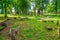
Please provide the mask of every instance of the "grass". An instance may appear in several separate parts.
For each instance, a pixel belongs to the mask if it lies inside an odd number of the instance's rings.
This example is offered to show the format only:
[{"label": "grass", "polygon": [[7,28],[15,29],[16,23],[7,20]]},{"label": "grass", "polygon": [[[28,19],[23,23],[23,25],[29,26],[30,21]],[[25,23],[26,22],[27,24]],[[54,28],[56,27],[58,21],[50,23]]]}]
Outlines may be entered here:
[{"label": "grass", "polygon": [[1,32],[0,33],[0,40],[4,40],[3,39]]},{"label": "grass", "polygon": [[0,30],[1,29],[4,27],[0,26]]},{"label": "grass", "polygon": [[[31,16],[33,17],[27,16],[30,20],[26,19],[28,20],[21,20],[22,16],[21,18],[18,18],[14,20],[12,20],[12,26],[13,24],[12,28],[17,28],[18,26],[19,25],[20,25],[20,29],[19,32],[16,37],[18,39],[19,38],[21,40],[60,40],[60,38],[58,36],[58,29],[60,26],[60,25],[56,25],[56,20],[54,19],[58,19],[56,18],[60,16],[58,16],[54,17],[56,16],[51,16],[53,20],[52,21],[54,22],[47,21],[46,19],[46,22],[41,21],[43,20],[38,20],[38,18],[42,18],[47,16]],[[45,27],[47,26],[52,27],[54,29],[49,31],[48,30],[47,31]],[[13,17],[14,17],[14,16],[13,15]],[[3,19],[2,18],[2,20],[3,20]],[[59,21],[60,21],[60,20],[59,19]],[[1,35],[1,37],[2,37],[2,36]]]},{"label": "grass", "polygon": [[[19,15],[15,14],[17,15],[7,14],[9,18],[10,17],[22,17],[20,18],[26,17],[34,19],[39,18],[47,17],[48,16],[56,19],[60,19],[60,16],[59,18],[60,15],[56,15],[57,14],[53,15],[55,14],[49,14],[37,16],[31,16],[23,15]],[[3,16],[4,17],[4,14],[0,14],[0,18],[1,20]],[[3,18],[3,19],[4,19],[5,18]]]},{"label": "grass", "polygon": [[2,30],[4,27],[5,26],[0,26],[0,30]]},{"label": "grass", "polygon": [[[21,27],[20,32],[20,36],[22,37],[21,40],[28,40],[26,39],[31,40],[59,40],[60,38],[58,36],[58,30],[59,26],[56,25],[56,21],[52,20],[55,22],[47,22],[49,21],[45,22],[34,20],[29,20],[27,21],[21,21],[20,24]],[[45,26],[49,26],[53,28],[53,30],[49,31],[45,29]]]}]

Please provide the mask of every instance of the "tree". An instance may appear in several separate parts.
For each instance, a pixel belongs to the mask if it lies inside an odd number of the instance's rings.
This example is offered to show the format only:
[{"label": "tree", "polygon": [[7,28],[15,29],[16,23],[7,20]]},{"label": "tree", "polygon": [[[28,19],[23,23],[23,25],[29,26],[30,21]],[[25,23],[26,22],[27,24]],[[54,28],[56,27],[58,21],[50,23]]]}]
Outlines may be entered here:
[{"label": "tree", "polygon": [[22,12],[23,13],[27,13],[28,10],[30,6],[29,1],[30,0],[14,0],[14,4],[15,12],[17,13],[18,11],[18,13]]},{"label": "tree", "polygon": [[53,0],[50,2],[49,3],[47,6],[47,11],[51,12],[55,12],[57,14],[59,7],[59,0]]},{"label": "tree", "polygon": [[35,4],[36,8],[38,11],[38,16],[42,11],[42,14],[45,9],[47,4],[48,4],[49,0],[35,0]]},{"label": "tree", "polygon": [[57,9],[58,3],[57,5],[58,1],[59,0],[53,0],[52,3],[54,5],[54,9],[57,15],[58,7]]},{"label": "tree", "polygon": [[12,5],[12,0],[1,0],[0,3],[1,1],[2,11],[4,14],[5,12],[5,17],[7,17],[7,10],[8,12],[7,7],[9,7],[9,5]]}]

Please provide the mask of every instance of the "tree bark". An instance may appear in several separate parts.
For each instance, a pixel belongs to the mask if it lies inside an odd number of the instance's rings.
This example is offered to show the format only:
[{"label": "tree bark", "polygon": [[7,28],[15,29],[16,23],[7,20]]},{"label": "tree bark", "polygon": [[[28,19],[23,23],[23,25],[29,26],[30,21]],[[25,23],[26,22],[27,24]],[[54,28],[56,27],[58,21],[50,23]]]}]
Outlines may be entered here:
[{"label": "tree bark", "polygon": [[39,9],[37,15],[39,16],[40,15],[40,11]]},{"label": "tree bark", "polygon": [[6,4],[6,0],[5,2],[5,19],[7,16],[7,8],[6,10],[7,5]]}]

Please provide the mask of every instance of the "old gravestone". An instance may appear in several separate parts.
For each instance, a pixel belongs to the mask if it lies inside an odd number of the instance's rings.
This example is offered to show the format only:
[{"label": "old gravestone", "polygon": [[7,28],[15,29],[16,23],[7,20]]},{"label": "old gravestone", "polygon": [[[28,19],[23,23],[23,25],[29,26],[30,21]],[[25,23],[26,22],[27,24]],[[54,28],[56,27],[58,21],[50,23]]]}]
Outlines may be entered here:
[{"label": "old gravestone", "polygon": [[17,28],[10,28],[10,31],[9,29],[7,36],[8,34],[8,37],[12,40],[16,40],[16,36],[18,33],[20,29],[19,25]]},{"label": "old gravestone", "polygon": [[9,21],[9,19],[6,19],[6,20],[0,23],[0,27],[1,26],[7,27],[7,25]]},{"label": "old gravestone", "polygon": [[56,25],[59,25],[59,20],[57,20],[56,23]]},{"label": "old gravestone", "polygon": [[6,20],[0,23],[0,27],[2,27],[2,29],[0,29],[0,31],[1,31],[9,25],[7,24],[11,21],[8,19],[6,19]]},{"label": "old gravestone", "polygon": [[10,28],[8,32],[7,31],[7,36],[9,40],[15,40],[15,33],[14,29]]},{"label": "old gravestone", "polygon": [[48,26],[44,27],[47,29],[45,30],[53,30],[53,28]]},{"label": "old gravestone", "polygon": [[48,22],[53,22],[53,20],[48,20]]},{"label": "old gravestone", "polygon": [[46,20],[42,20],[42,22],[48,22]]},{"label": "old gravestone", "polygon": [[60,39],[60,28],[58,28],[58,36]]}]

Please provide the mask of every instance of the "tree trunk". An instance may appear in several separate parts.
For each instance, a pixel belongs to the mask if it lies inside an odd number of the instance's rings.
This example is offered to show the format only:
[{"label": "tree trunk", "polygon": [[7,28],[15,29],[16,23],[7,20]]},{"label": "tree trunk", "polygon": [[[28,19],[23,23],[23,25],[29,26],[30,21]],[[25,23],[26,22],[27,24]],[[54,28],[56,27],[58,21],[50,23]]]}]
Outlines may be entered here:
[{"label": "tree trunk", "polygon": [[43,15],[44,5],[44,1],[42,0],[42,13]]},{"label": "tree trunk", "polygon": [[56,2],[55,6],[56,5],[55,9],[56,11],[56,16],[57,14],[57,0]]},{"label": "tree trunk", "polygon": [[2,3],[2,12],[0,12],[4,14],[4,5]]},{"label": "tree trunk", "polygon": [[5,19],[7,16],[7,11],[6,6],[7,6],[5,2]]},{"label": "tree trunk", "polygon": [[40,15],[40,11],[39,9],[37,15],[39,16]]}]

